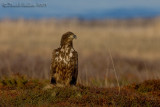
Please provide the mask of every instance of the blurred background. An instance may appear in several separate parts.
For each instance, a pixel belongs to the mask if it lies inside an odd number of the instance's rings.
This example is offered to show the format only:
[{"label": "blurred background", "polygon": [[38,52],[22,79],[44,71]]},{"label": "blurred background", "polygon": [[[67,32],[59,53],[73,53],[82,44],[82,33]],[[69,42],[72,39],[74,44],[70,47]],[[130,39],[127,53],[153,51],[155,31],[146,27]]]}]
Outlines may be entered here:
[{"label": "blurred background", "polygon": [[103,0],[99,1],[95,0],[80,0],[82,1],[74,0],[69,0],[65,1],[57,0],[0,0],[1,5],[0,9],[1,15],[0,13],[0,18],[12,18],[16,19],[19,18],[32,19],[53,18],[59,19],[68,18],[86,19],[90,20],[95,19],[118,19],[139,18],[150,18],[154,17],[159,16],[160,12],[160,1],[158,0],[133,0],[135,1],[129,0],[118,0],[120,1],[115,0],[109,1],[111,0]]},{"label": "blurred background", "polygon": [[140,82],[149,79],[160,79],[160,4],[160,0],[133,0],[135,1],[127,0],[103,0],[99,1],[95,0],[69,0],[65,1],[59,0],[0,0],[0,78],[12,75],[16,73],[19,73],[30,78],[44,79],[49,80],[49,69],[52,50],[59,47],[62,34],[68,31],[71,31],[77,35],[78,39],[74,41],[74,48],[79,52],[79,71],[78,82],[82,84],[91,86],[108,87],[117,86],[117,81],[121,86],[136,82]]}]

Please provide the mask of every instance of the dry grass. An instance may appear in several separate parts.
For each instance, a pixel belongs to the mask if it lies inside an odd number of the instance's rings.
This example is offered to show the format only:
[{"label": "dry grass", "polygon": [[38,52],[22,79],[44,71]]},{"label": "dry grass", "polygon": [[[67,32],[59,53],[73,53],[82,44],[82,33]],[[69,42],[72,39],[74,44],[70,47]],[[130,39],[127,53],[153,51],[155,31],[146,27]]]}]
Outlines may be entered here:
[{"label": "dry grass", "polygon": [[[60,39],[62,34],[67,31],[71,31],[75,33],[78,37],[78,39],[74,41],[74,45],[75,49],[79,52],[79,73],[78,82],[90,86],[108,87],[117,86],[116,78],[114,73],[114,69],[116,69],[118,81],[120,86],[125,85],[129,83],[143,81],[149,79],[155,79],[160,78],[160,47],[160,19],[158,18],[156,19],[146,19],[124,20],[113,20],[91,21],[80,21],[75,19],[69,20],[57,20],[51,19],[45,20],[25,20],[21,19],[17,20],[10,20],[6,19],[0,21],[0,77],[18,72],[24,75],[34,78],[44,79],[48,79],[49,75],[49,67],[51,55],[52,50],[59,46]],[[109,50],[110,49],[112,54],[115,67],[113,67],[111,57],[110,59]]]}]

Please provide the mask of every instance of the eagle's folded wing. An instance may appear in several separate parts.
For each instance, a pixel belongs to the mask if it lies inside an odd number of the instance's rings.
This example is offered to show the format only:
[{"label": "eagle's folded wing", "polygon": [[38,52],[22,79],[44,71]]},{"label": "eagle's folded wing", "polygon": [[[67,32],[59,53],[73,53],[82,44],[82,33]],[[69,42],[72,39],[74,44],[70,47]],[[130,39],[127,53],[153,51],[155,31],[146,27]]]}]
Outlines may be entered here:
[{"label": "eagle's folded wing", "polygon": [[74,65],[73,64],[74,68],[74,69],[71,82],[70,81],[71,85],[75,85],[77,81],[78,71],[78,54],[75,50],[73,53],[73,57]]},{"label": "eagle's folded wing", "polygon": [[51,62],[50,69],[50,73],[51,83],[54,84],[56,83],[56,81],[54,77],[54,75],[56,72],[56,64],[55,60],[56,54],[56,48],[54,51],[53,49]]}]

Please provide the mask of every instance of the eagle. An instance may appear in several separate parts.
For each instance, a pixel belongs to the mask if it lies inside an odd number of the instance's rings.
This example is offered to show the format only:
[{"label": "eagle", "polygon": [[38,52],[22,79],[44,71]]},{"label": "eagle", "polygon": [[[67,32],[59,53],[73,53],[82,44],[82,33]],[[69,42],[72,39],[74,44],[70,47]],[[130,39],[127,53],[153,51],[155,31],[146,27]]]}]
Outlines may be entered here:
[{"label": "eagle", "polygon": [[61,39],[60,46],[59,48],[53,50],[52,55],[52,57],[50,69],[50,74],[51,84],[58,86],[67,86],[76,85],[78,73],[78,54],[73,47],[73,39],[75,39],[78,37],[75,34],[69,31],[63,34]]}]

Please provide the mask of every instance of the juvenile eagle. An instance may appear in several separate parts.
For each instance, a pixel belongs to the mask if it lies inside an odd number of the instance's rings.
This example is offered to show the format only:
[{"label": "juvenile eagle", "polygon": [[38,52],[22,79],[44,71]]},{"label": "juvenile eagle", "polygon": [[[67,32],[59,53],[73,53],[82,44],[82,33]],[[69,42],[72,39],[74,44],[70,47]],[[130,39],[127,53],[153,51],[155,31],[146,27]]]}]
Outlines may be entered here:
[{"label": "juvenile eagle", "polygon": [[76,85],[77,78],[78,72],[78,53],[74,50],[73,45],[73,39],[75,39],[77,38],[75,34],[71,32],[66,32],[66,33],[62,35],[60,46],[59,48],[53,50],[52,56],[52,60],[50,68],[51,78],[51,84],[66,86],[72,85]]}]

